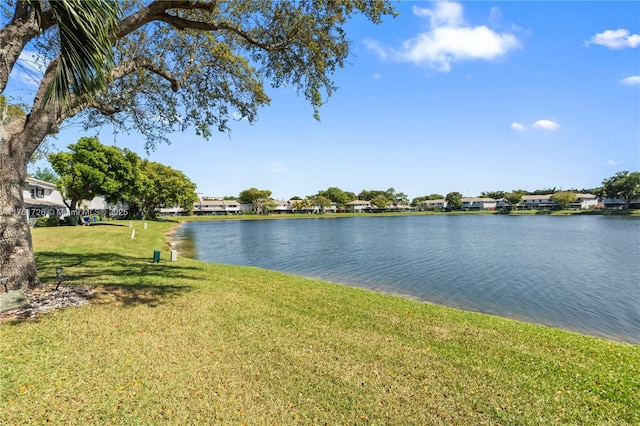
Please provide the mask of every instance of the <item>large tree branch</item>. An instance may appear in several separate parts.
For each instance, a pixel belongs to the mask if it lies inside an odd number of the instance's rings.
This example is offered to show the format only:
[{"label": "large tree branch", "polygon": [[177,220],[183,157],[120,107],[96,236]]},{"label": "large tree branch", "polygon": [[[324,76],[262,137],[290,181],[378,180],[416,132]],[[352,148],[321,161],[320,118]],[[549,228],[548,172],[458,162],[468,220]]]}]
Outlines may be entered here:
[{"label": "large tree branch", "polygon": [[155,21],[165,22],[178,30],[183,30],[190,29],[202,31],[227,31],[239,36],[248,43],[267,51],[273,51],[281,49],[291,42],[292,37],[289,37],[284,40],[274,43],[268,43],[254,37],[247,31],[240,26],[225,21],[211,22],[196,21],[184,18],[168,13],[169,10],[205,10],[213,13],[217,8],[217,2],[166,1],[159,0],[152,3],[145,8],[122,20],[114,37],[114,41],[123,37],[129,34],[150,22]]},{"label": "large tree branch", "polygon": [[154,73],[168,81],[171,85],[171,91],[177,92],[179,88],[181,81],[180,81],[172,75],[165,69],[153,63],[148,59],[140,57],[137,57],[132,60],[121,64],[112,71],[110,78],[113,81],[121,78],[132,73],[136,70],[142,68]]},{"label": "large tree branch", "polygon": [[33,9],[29,7],[28,2],[21,1],[16,4],[15,13],[10,23],[3,27],[0,31],[0,94],[4,91],[8,82],[9,76],[18,59],[20,54],[29,41],[38,34],[40,30],[35,19],[35,15]]},{"label": "large tree branch", "polygon": [[[115,81],[133,73],[137,70],[142,68],[158,75],[166,80],[170,83],[172,91],[177,92],[181,84],[186,79],[185,75],[180,81],[165,69],[153,63],[148,59],[139,57],[123,63],[113,69],[109,76],[109,81]],[[87,97],[71,95],[69,99],[67,110],[62,115],[59,121],[60,123],[65,119],[72,117],[86,107],[91,107],[96,109],[104,115],[113,115],[122,111],[113,106],[88,99]]]}]

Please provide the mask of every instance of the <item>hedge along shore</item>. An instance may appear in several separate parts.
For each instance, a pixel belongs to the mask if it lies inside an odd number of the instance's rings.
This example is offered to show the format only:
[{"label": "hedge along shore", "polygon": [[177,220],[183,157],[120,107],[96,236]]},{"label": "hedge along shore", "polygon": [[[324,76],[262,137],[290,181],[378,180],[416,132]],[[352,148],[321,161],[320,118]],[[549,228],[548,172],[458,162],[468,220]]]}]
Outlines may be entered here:
[{"label": "hedge along shore", "polygon": [[[252,425],[275,424],[640,424],[640,347],[487,315],[473,313],[256,268],[204,263],[180,256],[170,263],[165,235],[174,222],[133,222],[134,240],[127,221],[88,226],[33,229],[37,263],[43,280],[51,286],[57,265],[64,265],[69,285],[90,286],[96,291],[90,305],[53,311],[31,319],[0,323],[0,419],[2,424],[243,424]],[[160,263],[152,263],[153,250],[162,250]]]}]

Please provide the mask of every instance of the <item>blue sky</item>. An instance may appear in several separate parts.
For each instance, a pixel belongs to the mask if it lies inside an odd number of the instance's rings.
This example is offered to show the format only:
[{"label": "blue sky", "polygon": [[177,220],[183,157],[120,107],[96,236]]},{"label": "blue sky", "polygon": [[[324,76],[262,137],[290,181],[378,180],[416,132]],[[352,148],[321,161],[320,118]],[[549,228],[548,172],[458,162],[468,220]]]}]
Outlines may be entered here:
[{"label": "blue sky", "polygon": [[[321,110],[321,122],[314,121],[312,108],[291,89],[268,90],[272,105],[261,110],[259,120],[251,126],[245,120],[234,123],[231,134],[216,134],[208,141],[189,133],[171,135],[172,144],[159,146],[147,157],[185,172],[206,196],[236,195],[249,187],[271,190],[275,199],[311,195],[334,185],[348,191],[394,188],[412,198],[433,193],[459,192],[468,197],[492,190],[594,187],[620,170],[640,170],[640,2],[410,2],[398,3],[399,16],[376,26],[356,17],[346,26],[353,50],[349,65],[334,74],[339,89]],[[146,157],[142,136],[117,135],[117,146],[127,147]],[[73,127],[62,130],[54,144],[61,149],[86,134]],[[110,129],[102,129],[99,138],[105,144],[115,143]]]}]

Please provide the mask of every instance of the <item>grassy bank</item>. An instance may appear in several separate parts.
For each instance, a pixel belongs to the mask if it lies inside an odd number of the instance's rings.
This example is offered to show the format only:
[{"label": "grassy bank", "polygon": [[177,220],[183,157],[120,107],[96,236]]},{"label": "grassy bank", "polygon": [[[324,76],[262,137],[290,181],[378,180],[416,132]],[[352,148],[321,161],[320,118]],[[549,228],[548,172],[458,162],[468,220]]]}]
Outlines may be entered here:
[{"label": "grassy bank", "polygon": [[[172,223],[150,222],[147,231],[134,221],[135,240],[125,222],[106,225],[33,229],[38,266],[43,280],[51,282],[57,265],[64,265],[71,284],[94,286],[97,295],[92,305],[53,312],[34,320],[0,323],[0,423],[5,424],[235,424],[239,425],[304,424],[636,424],[640,423],[640,347],[484,315],[471,313],[255,268],[208,264],[180,257],[177,262],[169,262],[164,235]],[[160,264],[150,263],[155,249],[163,250]]]}]

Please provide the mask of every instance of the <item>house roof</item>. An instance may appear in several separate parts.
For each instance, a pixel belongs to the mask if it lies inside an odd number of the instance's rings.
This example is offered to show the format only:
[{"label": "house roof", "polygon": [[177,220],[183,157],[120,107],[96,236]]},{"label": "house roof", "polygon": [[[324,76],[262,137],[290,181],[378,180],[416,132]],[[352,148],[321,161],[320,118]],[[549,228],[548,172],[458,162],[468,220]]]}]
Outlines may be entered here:
[{"label": "house roof", "polygon": [[469,197],[467,198],[462,198],[462,202],[495,202],[498,201],[492,198],[487,198],[473,197]]},{"label": "house roof", "polygon": [[29,208],[46,207],[64,208],[67,209],[65,205],[61,203],[58,203],[41,199],[25,199],[24,202],[25,207]]},{"label": "house roof", "polygon": [[32,177],[28,177],[25,179],[25,183],[30,184],[30,185],[40,187],[54,190],[57,189],[56,185],[52,183],[41,180]]}]

